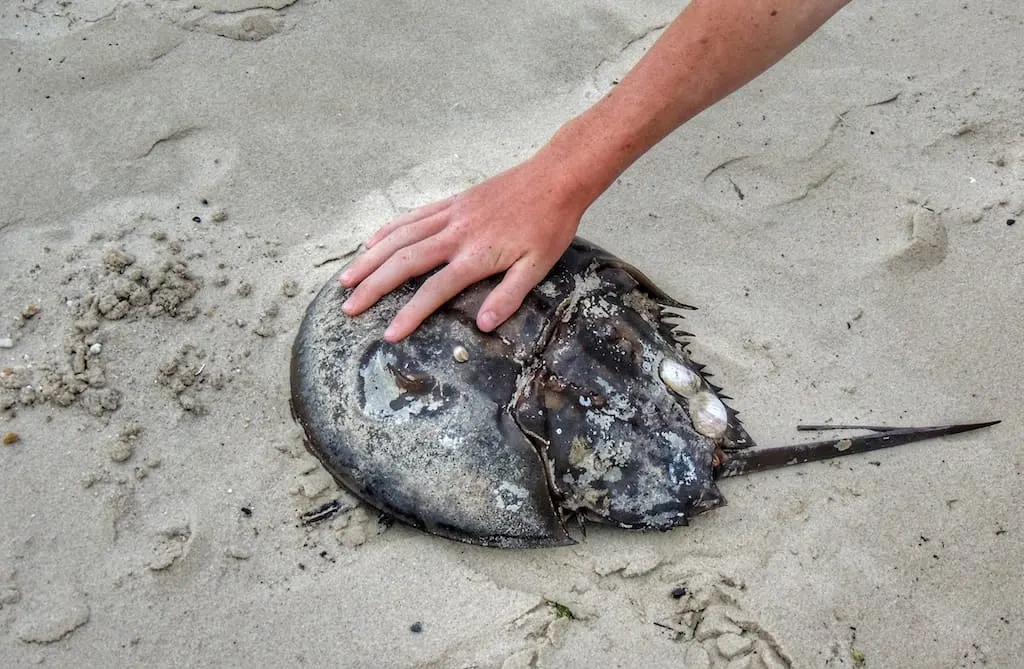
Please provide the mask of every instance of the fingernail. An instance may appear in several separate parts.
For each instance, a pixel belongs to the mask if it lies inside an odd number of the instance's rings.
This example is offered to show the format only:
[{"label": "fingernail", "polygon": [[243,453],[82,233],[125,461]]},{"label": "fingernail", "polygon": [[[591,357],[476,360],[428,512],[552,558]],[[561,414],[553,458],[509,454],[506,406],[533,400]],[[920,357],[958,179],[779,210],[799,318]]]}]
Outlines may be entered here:
[{"label": "fingernail", "polygon": [[349,299],[344,302],[342,306],[342,310],[347,314],[350,314],[351,310],[352,310],[351,299]]},{"label": "fingernail", "polygon": [[384,333],[384,337],[387,341],[391,342],[397,337],[398,331],[396,326],[392,324],[387,327]]},{"label": "fingernail", "polygon": [[352,278],[352,274],[350,270],[345,270],[340,276],[340,282],[347,286],[349,282],[350,282]]},{"label": "fingernail", "polygon": [[497,317],[493,311],[486,311],[479,316],[478,323],[481,330],[486,331],[491,331],[497,326]]}]

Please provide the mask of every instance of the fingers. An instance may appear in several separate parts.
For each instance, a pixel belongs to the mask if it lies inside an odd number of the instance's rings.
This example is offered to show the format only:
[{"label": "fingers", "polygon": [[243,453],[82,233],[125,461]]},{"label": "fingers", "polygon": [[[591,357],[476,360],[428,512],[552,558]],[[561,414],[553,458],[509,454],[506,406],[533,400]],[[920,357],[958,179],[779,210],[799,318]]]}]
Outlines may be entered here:
[{"label": "fingers", "polygon": [[[345,287],[351,287],[360,283],[403,249],[413,246],[435,235],[443,229],[448,221],[447,210],[441,210],[426,218],[412,222],[394,229],[393,233],[379,241],[373,248],[369,248],[341,274],[340,281]],[[430,269],[441,262],[438,262],[426,269]],[[406,278],[416,275],[408,274]]]},{"label": "fingers", "polygon": [[[414,331],[428,316],[471,284],[484,278],[492,272],[488,269],[476,268],[471,265],[452,263],[425,281],[410,301],[400,310],[384,333],[384,339],[392,343],[402,340]],[[499,285],[494,288],[485,300],[478,315],[477,324],[482,331],[490,332],[513,315],[531,289],[543,279],[550,267],[529,257],[522,257],[509,268]],[[399,279],[388,291],[399,284]]]},{"label": "fingers", "polygon": [[351,316],[359,314],[374,304],[383,296],[407,280],[425,273],[446,262],[447,257],[442,246],[426,241],[400,249],[388,258],[371,274],[362,280],[342,306],[343,311]]},{"label": "fingers", "polygon": [[546,265],[529,256],[524,256],[514,263],[506,272],[502,280],[491,292],[482,304],[477,316],[477,325],[483,332],[490,332],[504,322],[515,313],[530,290],[541,281],[550,269],[552,265]]},{"label": "fingers", "polygon": [[385,340],[393,343],[401,340],[410,334],[432,313],[468,286],[488,276],[486,271],[475,270],[463,263],[452,263],[426,280],[413,297],[397,314],[384,333]]},{"label": "fingers", "polygon": [[454,199],[454,196],[452,196],[405,213],[378,229],[364,244],[367,249],[371,248],[398,228],[403,226],[429,217],[448,208]]},{"label": "fingers", "polygon": [[410,301],[398,312],[384,334],[387,341],[395,342],[406,337],[429,315],[474,282],[498,272],[506,272],[500,283],[488,294],[477,316],[477,326],[488,333],[509,318],[519,307],[527,293],[542,279],[572,238],[582,214],[580,197],[564,198],[562,192],[549,186],[558,173],[547,161],[524,163],[451,198],[438,201],[397,217],[374,233],[366,243],[366,251],[341,274],[341,284],[354,289],[342,309],[349,315],[359,314],[406,280],[441,266],[440,270],[422,283]]}]

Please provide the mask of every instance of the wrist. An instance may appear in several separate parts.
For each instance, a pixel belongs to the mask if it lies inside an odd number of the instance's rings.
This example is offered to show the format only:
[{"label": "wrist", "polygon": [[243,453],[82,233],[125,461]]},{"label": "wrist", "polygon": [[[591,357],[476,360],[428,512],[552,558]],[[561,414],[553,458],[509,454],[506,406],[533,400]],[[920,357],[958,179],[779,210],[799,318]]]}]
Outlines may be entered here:
[{"label": "wrist", "polygon": [[608,138],[583,117],[577,117],[560,127],[551,138],[533,157],[551,175],[552,185],[558,196],[566,205],[578,210],[581,215],[615,180],[630,163],[621,160],[621,153],[609,146]]},{"label": "wrist", "polygon": [[624,82],[593,106],[558,129],[549,141],[538,153],[557,162],[562,175],[587,206],[599,197],[627,168],[671,130],[664,121],[657,105],[628,86]]}]

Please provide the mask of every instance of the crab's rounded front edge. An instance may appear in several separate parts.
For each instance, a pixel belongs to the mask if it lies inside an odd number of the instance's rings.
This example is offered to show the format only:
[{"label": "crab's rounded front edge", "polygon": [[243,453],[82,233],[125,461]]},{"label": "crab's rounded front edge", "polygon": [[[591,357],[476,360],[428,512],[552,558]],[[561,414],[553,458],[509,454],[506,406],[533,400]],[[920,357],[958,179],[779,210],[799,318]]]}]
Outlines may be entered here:
[{"label": "crab's rounded front edge", "polygon": [[462,542],[495,547],[547,547],[573,544],[551,499],[544,464],[505,408],[522,370],[499,339],[479,332],[470,319],[434,318],[401,343],[389,344],[379,338],[386,324],[409,295],[400,288],[363,316],[351,320],[340,308],[346,294],[332,277],[309,306],[293,346],[291,365],[291,401],[293,414],[305,433],[307,448],[341,484],[384,513],[420,529]]}]

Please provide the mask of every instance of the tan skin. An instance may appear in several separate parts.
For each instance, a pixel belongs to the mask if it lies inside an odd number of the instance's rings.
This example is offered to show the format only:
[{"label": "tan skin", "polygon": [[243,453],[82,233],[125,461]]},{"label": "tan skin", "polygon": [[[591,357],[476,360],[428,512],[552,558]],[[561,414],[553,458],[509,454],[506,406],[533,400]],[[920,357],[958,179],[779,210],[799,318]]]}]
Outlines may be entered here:
[{"label": "tan skin", "polygon": [[397,314],[383,335],[387,341],[397,342],[413,332],[425,318],[466,287],[488,276],[504,272],[503,278],[484,301],[476,318],[481,331],[491,331],[514,313],[528,292],[540,282],[572,241],[585,211],[634,161],[683,123],[759,75],[812,34],[850,0],[692,0],[629,74],[598,103],[559,129],[548,143],[526,161],[463,192],[402,215],[379,229],[366,243],[367,250],[341,276],[342,285],[356,288],[342,307],[346,314],[356,316],[403,282],[439,267]]}]

